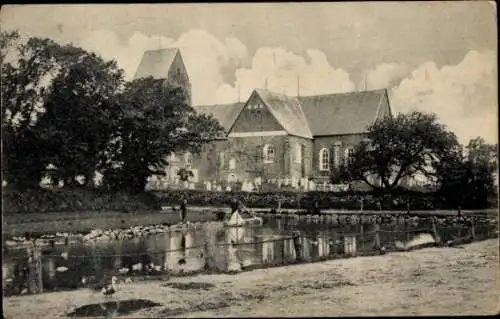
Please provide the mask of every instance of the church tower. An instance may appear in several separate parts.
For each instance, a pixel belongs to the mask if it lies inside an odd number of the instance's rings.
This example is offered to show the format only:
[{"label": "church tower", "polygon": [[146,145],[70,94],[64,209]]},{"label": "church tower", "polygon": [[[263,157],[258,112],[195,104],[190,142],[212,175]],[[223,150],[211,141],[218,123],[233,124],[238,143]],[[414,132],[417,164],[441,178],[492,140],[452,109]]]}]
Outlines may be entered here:
[{"label": "church tower", "polygon": [[134,78],[135,79],[151,76],[156,79],[163,79],[169,85],[182,88],[186,97],[188,105],[192,105],[191,85],[186,68],[179,49],[175,48],[170,48],[166,49],[152,50],[145,52],[139,65]]}]

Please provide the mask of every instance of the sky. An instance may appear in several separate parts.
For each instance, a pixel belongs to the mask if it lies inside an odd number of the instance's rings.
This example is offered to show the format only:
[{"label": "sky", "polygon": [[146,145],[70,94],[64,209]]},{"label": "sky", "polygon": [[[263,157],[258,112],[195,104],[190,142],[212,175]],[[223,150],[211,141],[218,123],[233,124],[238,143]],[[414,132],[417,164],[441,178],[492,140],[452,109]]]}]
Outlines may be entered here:
[{"label": "sky", "polygon": [[198,105],[234,102],[247,99],[254,88],[264,88],[266,84],[270,90],[291,95],[312,95],[387,88],[393,113],[414,111],[435,112],[442,123],[455,133],[463,144],[475,136],[482,136],[488,143],[498,143],[497,49],[496,7],[492,1],[434,2],[376,2],[212,4],[36,5],[2,6],[0,17],[3,30],[17,30],[25,37],[33,36],[48,37],[61,43],[71,43],[97,53],[107,59],[115,59],[125,72],[127,79],[132,79],[145,50],[173,47],[180,48],[192,85],[193,104]]}]

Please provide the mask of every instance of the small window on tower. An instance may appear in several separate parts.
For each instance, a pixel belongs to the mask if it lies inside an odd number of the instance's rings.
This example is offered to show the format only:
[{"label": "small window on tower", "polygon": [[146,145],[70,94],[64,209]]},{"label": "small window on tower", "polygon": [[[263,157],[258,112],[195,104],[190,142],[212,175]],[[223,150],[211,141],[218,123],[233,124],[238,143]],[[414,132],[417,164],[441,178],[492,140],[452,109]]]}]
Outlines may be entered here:
[{"label": "small window on tower", "polygon": [[180,68],[177,68],[176,72],[177,76],[180,76],[181,73]]}]

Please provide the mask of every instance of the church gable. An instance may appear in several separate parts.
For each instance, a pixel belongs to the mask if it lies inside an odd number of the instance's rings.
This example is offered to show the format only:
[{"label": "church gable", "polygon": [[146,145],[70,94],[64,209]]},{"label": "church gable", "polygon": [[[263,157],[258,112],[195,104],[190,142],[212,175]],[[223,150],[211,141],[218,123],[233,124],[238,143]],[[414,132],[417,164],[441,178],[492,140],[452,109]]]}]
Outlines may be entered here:
[{"label": "church gable", "polygon": [[376,117],[378,118],[376,119],[382,119],[388,117],[392,117],[392,112],[391,110],[388,95],[386,90],[385,92],[381,98],[378,109]]},{"label": "church gable", "polygon": [[255,132],[260,132],[265,131],[267,132],[284,131],[284,129],[270,111],[266,104],[256,92],[253,92],[251,96],[248,100],[243,109],[242,109],[230,131],[230,133]]}]

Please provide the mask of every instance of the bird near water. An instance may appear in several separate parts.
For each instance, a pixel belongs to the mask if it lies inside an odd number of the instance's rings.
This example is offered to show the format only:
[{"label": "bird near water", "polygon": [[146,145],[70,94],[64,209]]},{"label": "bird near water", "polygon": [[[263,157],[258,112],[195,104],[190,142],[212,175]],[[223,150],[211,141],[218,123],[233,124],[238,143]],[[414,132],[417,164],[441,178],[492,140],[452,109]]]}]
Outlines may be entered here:
[{"label": "bird near water", "polygon": [[117,281],[117,277],[113,276],[111,280],[111,284],[104,287],[102,287],[101,291],[105,296],[109,296],[113,295],[116,291],[116,287],[115,285]]},{"label": "bird near water", "polygon": [[83,286],[95,292],[99,292],[106,296],[111,296],[117,291],[116,284],[118,280],[117,276],[112,276],[109,281],[109,277],[105,276],[102,278],[98,278],[95,276],[84,276],[81,281]]}]

